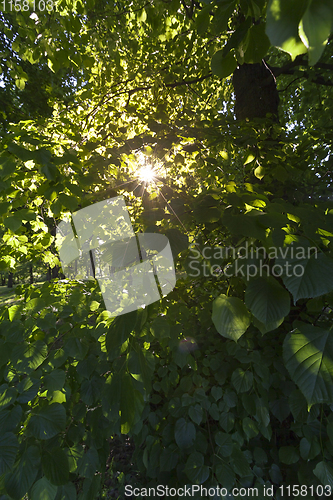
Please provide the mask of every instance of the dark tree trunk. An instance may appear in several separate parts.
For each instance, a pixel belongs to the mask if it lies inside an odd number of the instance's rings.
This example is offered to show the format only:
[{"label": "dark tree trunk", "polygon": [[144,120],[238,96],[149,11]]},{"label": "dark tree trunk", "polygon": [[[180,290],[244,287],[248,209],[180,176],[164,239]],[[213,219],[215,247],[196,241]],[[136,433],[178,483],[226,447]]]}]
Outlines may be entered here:
[{"label": "dark tree trunk", "polygon": [[33,284],[34,283],[33,274],[33,269],[32,265],[30,265],[29,270],[30,280],[30,284]]},{"label": "dark tree trunk", "polygon": [[91,266],[91,274],[95,279],[95,265],[93,253],[90,249],[89,253]]},{"label": "dark tree trunk", "polygon": [[50,266],[48,266],[46,279],[47,281],[51,281],[51,277],[52,277],[51,273],[51,269]]},{"label": "dark tree trunk", "polygon": [[53,267],[52,270],[52,279],[58,278],[59,276],[59,265],[58,267],[57,265]]},{"label": "dark tree trunk", "polygon": [[6,282],[6,279],[4,275],[1,275],[1,285],[4,286],[5,286]]},{"label": "dark tree trunk", "polygon": [[13,286],[13,274],[11,271],[8,275],[8,279],[7,286],[8,288],[12,288]]},{"label": "dark tree trunk", "polygon": [[279,97],[276,85],[275,77],[266,64],[260,63],[254,64],[243,64],[233,73],[233,83],[236,100],[235,103],[235,112],[237,120],[252,120],[256,118],[265,118],[268,112],[274,121],[278,121],[278,111]]}]

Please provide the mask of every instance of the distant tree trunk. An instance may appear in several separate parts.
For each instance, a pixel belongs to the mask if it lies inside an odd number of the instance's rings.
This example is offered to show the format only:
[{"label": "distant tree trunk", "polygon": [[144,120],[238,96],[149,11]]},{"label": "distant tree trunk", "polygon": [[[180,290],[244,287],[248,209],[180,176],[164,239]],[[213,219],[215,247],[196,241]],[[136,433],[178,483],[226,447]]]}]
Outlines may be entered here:
[{"label": "distant tree trunk", "polygon": [[57,265],[53,267],[52,270],[52,279],[58,278],[59,276],[59,265],[58,267]]},{"label": "distant tree trunk", "polygon": [[91,274],[95,279],[95,265],[93,253],[90,249],[89,253],[91,265]]},{"label": "distant tree trunk", "polygon": [[254,64],[242,64],[233,74],[233,83],[236,100],[235,103],[235,112],[237,120],[242,120],[258,118],[265,118],[267,113],[271,114],[273,120],[278,121],[278,113],[279,97],[276,85],[275,77],[266,64],[262,63]]},{"label": "distant tree trunk", "polygon": [[33,284],[34,283],[33,274],[33,269],[32,265],[30,265],[29,270],[30,280],[30,284]]},{"label": "distant tree trunk", "polygon": [[8,288],[12,288],[13,286],[13,274],[11,271],[8,275],[8,279],[7,286]]},{"label": "distant tree trunk", "polygon": [[52,276],[51,274],[51,270],[50,266],[48,266],[46,278],[47,281],[51,281]]},{"label": "distant tree trunk", "polygon": [[1,285],[4,286],[5,286],[6,282],[6,279],[4,275],[1,275]]}]

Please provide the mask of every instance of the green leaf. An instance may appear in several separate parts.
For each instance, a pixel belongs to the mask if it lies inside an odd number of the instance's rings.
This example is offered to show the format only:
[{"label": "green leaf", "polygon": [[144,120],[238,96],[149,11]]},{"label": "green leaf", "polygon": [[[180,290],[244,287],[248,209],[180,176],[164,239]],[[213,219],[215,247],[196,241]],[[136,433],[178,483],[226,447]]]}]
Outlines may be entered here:
[{"label": "green leaf", "polygon": [[191,446],[194,442],[196,435],[196,431],[194,425],[190,422],[186,422],[184,418],[181,418],[176,421],[175,428],[175,438],[176,442],[180,449],[185,449]]},{"label": "green leaf", "polygon": [[19,145],[15,143],[11,143],[8,147],[8,151],[15,155],[17,157],[24,162],[35,159],[35,151],[33,151],[26,149]]},{"label": "green leaf", "polygon": [[304,395],[308,403],[309,407],[316,403],[333,403],[333,340],[332,329],[326,330],[307,324],[303,324],[299,329],[287,335],[283,344],[283,355],[284,361],[292,379],[298,386]]},{"label": "green leaf", "polygon": [[198,404],[194,405],[196,406],[191,406],[189,409],[188,414],[192,421],[198,425],[202,422],[203,415],[203,411],[202,407]]},{"label": "green leaf", "polygon": [[222,389],[221,387],[213,386],[211,390],[211,393],[215,400],[216,401],[218,401],[222,396]]},{"label": "green leaf", "polygon": [[251,389],[253,385],[253,376],[252,372],[248,371],[244,371],[243,369],[239,368],[237,368],[233,373],[231,379],[231,381],[236,390],[237,393],[245,392]]},{"label": "green leaf", "polygon": [[150,327],[150,331],[157,339],[170,338],[171,330],[170,324],[168,322],[166,317],[164,317],[158,316],[153,322]]},{"label": "green leaf", "polygon": [[121,418],[121,433],[128,433],[130,429],[134,424],[140,417],[144,406],[143,396],[135,387],[134,380],[129,374],[125,374],[122,378],[121,387],[121,398],[120,402]]},{"label": "green leaf", "polygon": [[316,437],[314,435],[310,442],[307,438],[302,438],[300,442],[300,454],[303,460],[310,460],[316,457],[321,451],[320,443]]},{"label": "green leaf", "polygon": [[239,298],[233,297],[228,297],[222,294],[214,300],[212,318],[214,324],[218,332],[224,337],[237,341],[245,332],[250,324],[250,315],[243,302]]},{"label": "green leaf", "polygon": [[306,10],[310,0],[293,0],[292,8],[290,8],[290,0],[269,0],[267,9],[266,32],[272,44],[289,53],[293,59],[298,55],[306,52],[306,48],[299,37],[298,30],[300,21]]},{"label": "green leaf", "polygon": [[89,500],[96,499],[99,492],[100,492],[101,476],[99,475],[95,475],[91,478],[85,478],[84,482],[83,483],[83,492],[82,490],[83,495],[81,496],[80,494],[80,500]]},{"label": "green leaf", "polygon": [[9,156],[0,155],[0,178],[4,178],[11,175],[11,174],[15,172],[16,168],[16,162],[15,162],[13,157],[12,156],[8,157]]},{"label": "green leaf", "polygon": [[50,450],[45,449],[42,456],[42,460],[43,470],[45,475],[53,485],[63,485],[68,482],[69,474],[69,464],[67,455],[63,449],[59,448],[54,448]]},{"label": "green leaf", "polygon": [[211,8],[210,5],[206,5],[208,6],[203,7],[195,19],[195,27],[197,31],[198,34],[201,35],[208,29],[210,18],[210,12]]},{"label": "green leaf", "polygon": [[26,79],[24,78],[19,78],[15,80],[15,83],[17,87],[19,90],[23,90],[25,89],[25,85]]},{"label": "green leaf", "polygon": [[280,484],[283,480],[283,479],[279,466],[276,464],[272,464],[272,465],[269,471],[269,474],[273,483]]},{"label": "green leaf", "polygon": [[76,500],[77,496],[75,485],[74,483],[68,483],[65,485],[59,486],[55,500]]},{"label": "green leaf", "polygon": [[267,463],[268,459],[266,452],[261,448],[257,447],[255,447],[253,452],[253,456],[256,463],[263,466]]},{"label": "green leaf", "polygon": [[58,199],[62,206],[66,209],[68,209],[73,212],[74,211],[77,209],[78,205],[78,201],[76,197],[67,195],[68,194],[61,193]]},{"label": "green leaf", "polygon": [[193,484],[201,484],[208,479],[209,475],[209,467],[206,465],[204,465],[204,457],[200,452],[194,451],[196,452],[191,453],[187,460],[184,471]]},{"label": "green leaf", "polygon": [[17,395],[17,390],[14,388],[8,388],[8,384],[2,384],[0,387],[0,410],[4,410],[7,406],[11,405],[16,399]]},{"label": "green leaf", "polygon": [[[48,180],[53,181],[56,179],[59,173],[59,171],[55,165],[51,163],[47,163],[42,166],[41,171],[45,176]],[[61,206],[61,202],[58,202],[60,206]]]},{"label": "green leaf", "polygon": [[[233,234],[244,236],[252,237],[263,241],[266,237],[266,233],[264,228],[260,226],[260,222],[259,211],[251,211],[252,215],[247,214],[233,215],[231,214],[230,210],[225,210],[223,216],[222,221],[228,228]],[[246,275],[246,269],[245,272]]]},{"label": "green leaf", "polygon": [[231,463],[233,467],[233,470],[241,477],[252,476],[252,472],[250,468],[244,453],[235,445],[231,455]]},{"label": "green leaf", "polygon": [[329,437],[330,443],[333,444],[333,422],[329,422],[331,423],[327,424],[326,430]]},{"label": "green leaf", "polygon": [[55,370],[54,370],[50,373],[44,376],[43,382],[46,390],[50,390],[51,392],[62,389],[64,385],[66,377],[66,372],[63,370],[57,369]]},{"label": "green leaf", "polygon": [[29,422],[28,426],[33,435],[38,439],[46,440],[53,437],[64,430],[66,425],[66,413],[65,409],[62,405],[58,403],[54,403],[54,404],[43,407],[33,413]]},{"label": "green leaf", "polygon": [[329,485],[327,486],[333,487],[333,468],[324,461],[320,461],[316,466],[313,472],[318,479],[319,479],[323,486]]},{"label": "green leaf", "polygon": [[264,324],[264,323],[261,322],[254,317],[253,320],[253,325],[257,328],[258,328],[262,335],[263,335],[268,332],[272,331],[276,329],[283,323],[284,319],[285,318],[282,318],[279,320],[269,323]]},{"label": "green leaf", "polygon": [[243,430],[248,440],[252,439],[258,435],[259,431],[258,427],[255,421],[248,417],[245,417],[242,422],[242,424]]},{"label": "green leaf", "polygon": [[324,50],[326,44],[330,35],[333,30],[333,5],[331,0],[316,0],[315,2],[311,1],[302,19],[300,29],[300,35],[304,44],[308,48],[309,58],[309,64],[314,65],[318,62]]},{"label": "green leaf", "polygon": [[279,458],[281,462],[289,465],[298,462],[300,457],[298,452],[297,449],[292,446],[284,446],[279,449]]},{"label": "green leaf", "polygon": [[82,382],[80,392],[82,401],[88,406],[92,407],[91,406],[100,399],[101,392],[102,388],[102,382],[99,377],[94,376],[90,379]]},{"label": "green leaf", "polygon": [[22,219],[15,214],[5,218],[4,223],[4,225],[10,229],[11,231],[15,232],[21,227],[22,223]]},{"label": "green leaf", "polygon": [[100,302],[94,301],[92,301],[90,305],[90,310],[94,312],[94,311],[98,310],[99,306],[100,306]]},{"label": "green leaf", "polygon": [[19,446],[17,438],[12,432],[8,432],[1,436],[0,437],[0,475],[2,475],[13,467],[18,449]]},{"label": "green leaf", "polygon": [[183,234],[176,228],[171,228],[173,229],[169,229],[164,232],[165,236],[168,238],[174,259],[180,253],[188,248],[189,243],[188,238],[188,236]]},{"label": "green leaf", "polygon": [[100,463],[97,450],[94,448],[90,448],[83,456],[78,463],[78,473],[82,476],[86,478],[93,478],[95,474],[96,470],[98,470],[100,466]]},{"label": "green leaf", "polygon": [[236,0],[226,0],[222,2],[218,2],[217,11],[214,12],[214,16],[213,21],[214,31],[218,34],[222,32],[227,29],[229,19],[234,11]]},{"label": "green leaf", "polygon": [[295,420],[299,422],[306,422],[311,415],[312,409],[308,412],[308,405],[306,400],[303,394],[299,389],[294,389],[290,394],[288,400],[291,412]]},{"label": "green leaf", "polygon": [[155,359],[151,352],[146,350],[142,350],[141,345],[135,344],[133,349],[128,355],[128,369],[131,374],[136,380],[140,380],[144,385],[145,389],[149,392],[151,391],[154,369],[155,363]]},{"label": "green leaf", "polygon": [[[314,298],[327,293],[333,290],[333,260],[322,253],[318,255],[315,253],[309,258],[304,258],[282,259],[277,259],[275,265],[281,265],[283,269],[282,279],[287,289],[292,293],[295,303],[302,298]],[[300,254],[302,249],[300,246]],[[305,247],[304,251],[308,251]]]},{"label": "green leaf", "polygon": [[35,483],[31,491],[31,500],[54,500],[57,492],[57,488],[55,485],[51,484],[49,480],[44,476]]},{"label": "green leaf", "polygon": [[21,500],[31,487],[37,475],[39,466],[41,461],[40,452],[37,446],[29,446],[23,454],[13,470],[5,477],[5,484],[6,490],[10,496],[16,500]]},{"label": "green leaf", "polygon": [[22,415],[22,408],[20,405],[16,405],[10,410],[8,409],[0,412],[0,434],[3,434],[7,432],[14,431],[21,419]]},{"label": "green leaf", "polygon": [[215,434],[215,441],[219,448],[218,454],[220,454],[224,457],[227,457],[231,455],[233,448],[233,443],[230,435],[226,433],[219,431]]},{"label": "green leaf", "polygon": [[[6,214],[7,211],[10,206],[10,203],[8,202],[0,202],[0,216]],[[0,168],[1,170],[1,166],[0,164]]]},{"label": "green leaf", "polygon": [[178,454],[173,451],[170,447],[163,449],[160,459],[160,467],[161,471],[170,471],[174,470],[178,462]]},{"label": "green leaf", "polygon": [[244,166],[252,162],[255,158],[255,156],[251,153],[249,153],[246,158],[244,164]]},{"label": "green leaf", "polygon": [[230,52],[224,57],[225,50],[223,49],[216,52],[213,56],[211,62],[211,67],[212,73],[220,78],[225,78],[229,76],[236,70],[237,66],[237,61],[232,52]]},{"label": "green leaf", "polygon": [[264,176],[266,171],[265,167],[264,167],[260,165],[254,169],[254,174],[259,180],[263,179]]},{"label": "green leaf", "polygon": [[290,309],[290,297],[288,292],[280,285],[276,279],[271,276],[266,277],[261,277],[250,280],[245,293],[245,303],[255,317],[263,324],[269,324],[278,321],[289,313]]},{"label": "green leaf", "polygon": [[269,403],[269,406],[272,413],[281,423],[289,416],[291,410],[290,409],[287,398],[280,398]]},{"label": "green leaf", "polygon": [[222,463],[224,464],[218,463],[216,467],[216,476],[218,480],[220,485],[222,485],[229,490],[234,486],[236,480],[235,473],[232,467],[231,468],[228,464]]},{"label": "green leaf", "polygon": [[221,215],[221,212],[219,208],[215,207],[207,207],[201,208],[199,207],[194,209],[193,214],[196,221],[196,222],[200,224],[205,223],[212,223],[216,222],[220,219]]},{"label": "green leaf", "polygon": [[130,334],[133,330],[136,322],[137,316],[137,310],[129,313],[116,317],[111,324],[108,331],[106,338],[106,346],[108,353],[119,347],[127,340]]},{"label": "green leaf", "polygon": [[220,426],[227,432],[229,432],[233,429],[235,422],[235,418],[234,414],[229,411],[224,411],[226,412],[222,412],[220,417],[219,422]]},{"label": "green leaf", "polygon": [[268,51],[270,47],[270,41],[265,32],[266,27],[264,23],[260,23],[251,27],[248,34],[248,43],[244,58],[245,63],[252,64],[256,63],[260,63],[265,56]]}]

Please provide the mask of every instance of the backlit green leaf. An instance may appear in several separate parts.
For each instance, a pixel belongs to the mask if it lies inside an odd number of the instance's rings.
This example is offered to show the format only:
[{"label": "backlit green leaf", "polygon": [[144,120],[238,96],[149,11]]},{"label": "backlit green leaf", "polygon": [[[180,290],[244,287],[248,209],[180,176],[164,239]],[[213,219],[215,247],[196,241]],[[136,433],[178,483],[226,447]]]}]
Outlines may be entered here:
[{"label": "backlit green leaf", "polygon": [[12,432],[8,432],[0,436],[0,475],[2,475],[13,467],[18,449],[19,446],[17,438]]},{"label": "backlit green leaf", "polygon": [[276,279],[271,276],[266,277],[260,277],[250,280],[245,293],[245,304],[259,321],[264,324],[269,324],[278,321],[289,313],[290,307],[290,297],[288,292],[280,285]]},{"label": "backlit green leaf", "polygon": [[332,329],[326,330],[307,324],[303,324],[299,329],[287,335],[283,344],[283,357],[287,368],[293,381],[297,384],[307,400],[309,407],[316,403],[333,403],[333,338]]},{"label": "backlit green leaf", "polygon": [[44,476],[35,483],[31,491],[31,500],[54,500],[57,492],[57,487],[54,485]]},{"label": "backlit green leaf", "polygon": [[65,429],[66,421],[66,414],[65,409],[62,405],[58,403],[54,403],[54,404],[43,407],[35,412],[34,411],[28,425],[33,435],[38,439],[46,440],[51,438]]},{"label": "backlit green leaf", "polygon": [[224,337],[237,341],[246,331],[250,323],[250,316],[243,302],[239,299],[235,297],[228,297],[222,293],[213,303],[213,307],[212,320],[218,332]]}]

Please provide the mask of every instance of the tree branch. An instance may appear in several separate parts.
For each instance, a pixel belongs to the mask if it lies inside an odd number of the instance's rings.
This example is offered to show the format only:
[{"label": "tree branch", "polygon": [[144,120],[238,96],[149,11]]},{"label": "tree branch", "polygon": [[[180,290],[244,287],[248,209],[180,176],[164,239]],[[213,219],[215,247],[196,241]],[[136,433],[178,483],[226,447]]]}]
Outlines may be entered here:
[{"label": "tree branch", "polygon": [[212,72],[208,73],[208,74],[198,78],[190,80],[183,80],[179,82],[169,83],[170,84],[165,84],[165,86],[170,88],[174,88],[178,86],[187,85],[200,82],[212,76]]}]

